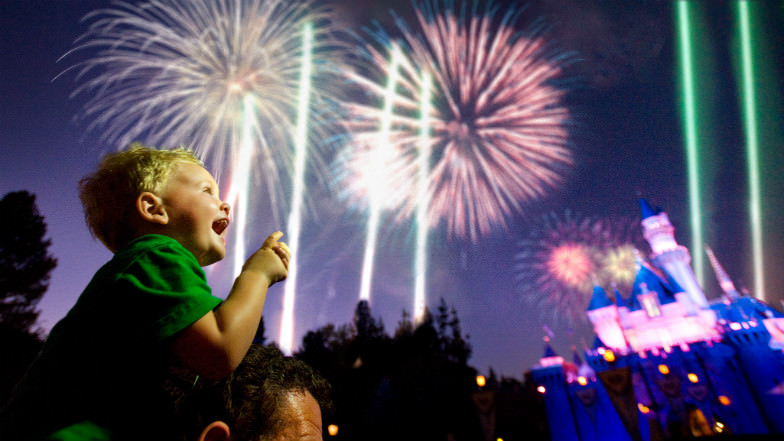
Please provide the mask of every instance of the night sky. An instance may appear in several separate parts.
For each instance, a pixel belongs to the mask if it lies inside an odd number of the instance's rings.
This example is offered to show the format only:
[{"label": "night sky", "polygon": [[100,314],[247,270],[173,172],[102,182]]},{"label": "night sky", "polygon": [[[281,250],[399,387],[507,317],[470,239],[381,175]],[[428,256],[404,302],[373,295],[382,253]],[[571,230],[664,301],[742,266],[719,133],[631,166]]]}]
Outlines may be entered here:
[{"label": "night sky", "polygon": [[[600,217],[639,216],[639,196],[668,212],[680,244],[690,245],[687,180],[679,98],[674,3],[667,1],[534,0],[527,4],[522,21],[544,20],[555,45],[574,55],[564,75],[571,80],[566,102],[574,118],[569,133],[575,162],[561,186],[507,220],[508,228],[482,237],[477,243],[452,239],[439,229],[432,231],[427,303],[433,311],[441,298],[455,307],[475,352],[469,363],[483,371],[492,366],[497,373],[518,378],[541,357],[543,325],[553,329],[555,350],[567,354],[571,345],[594,339],[585,324],[573,326],[548,322],[546,314],[524,302],[513,266],[522,240],[542,214],[571,212]],[[66,313],[96,270],[111,256],[86,230],[77,194],[77,181],[93,169],[107,148],[79,117],[87,96],[69,97],[79,84],[74,74],[55,77],[85,54],[77,54],[58,62],[87,28],[80,20],[86,13],[111,4],[109,0],[6,0],[0,3],[0,49],[5,59],[0,67],[0,194],[24,189],[35,194],[52,242],[51,253],[59,260],[41,304],[40,326],[47,330]],[[735,27],[730,1],[700,2],[703,64],[698,102],[705,122],[701,127],[705,238],[738,286],[753,289],[743,122],[739,108]],[[330,323],[349,323],[356,305],[364,240],[362,216],[332,200],[322,200],[316,205],[331,208],[305,220],[300,255],[295,342],[308,330]],[[784,1],[758,1],[766,19],[757,25],[763,38],[757,45],[759,65],[766,68],[757,89],[765,105],[760,122],[767,301],[777,308],[784,295],[784,276],[779,269],[784,257],[784,201],[782,102],[784,83]],[[404,309],[411,311],[413,287],[411,234],[400,228],[381,233],[371,304],[373,314],[382,318],[388,333],[393,333]],[[363,1],[364,7],[334,5],[342,21],[358,29],[374,21],[390,25],[392,9],[403,18],[412,17],[409,1]],[[273,287],[264,311],[268,339],[277,339],[283,288]],[[228,292],[230,265],[223,261],[207,271],[217,295]],[[286,227],[259,213],[251,226],[260,243],[268,233]],[[709,299],[719,296],[719,290],[708,267],[705,290]],[[314,189],[311,196],[331,197],[326,191]]]}]

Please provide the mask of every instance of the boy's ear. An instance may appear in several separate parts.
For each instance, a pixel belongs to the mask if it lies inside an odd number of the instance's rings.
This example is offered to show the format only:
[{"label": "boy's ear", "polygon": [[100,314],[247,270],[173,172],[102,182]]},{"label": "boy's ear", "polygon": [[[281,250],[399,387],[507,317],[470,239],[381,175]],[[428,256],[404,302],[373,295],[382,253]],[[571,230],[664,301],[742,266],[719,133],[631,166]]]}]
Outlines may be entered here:
[{"label": "boy's ear", "polygon": [[222,421],[215,421],[206,426],[202,431],[199,436],[198,441],[226,441],[230,440],[230,430],[227,424]]},{"label": "boy's ear", "polygon": [[136,198],[136,207],[138,212],[143,219],[150,222],[164,225],[168,223],[168,214],[160,197],[151,192],[143,192]]}]

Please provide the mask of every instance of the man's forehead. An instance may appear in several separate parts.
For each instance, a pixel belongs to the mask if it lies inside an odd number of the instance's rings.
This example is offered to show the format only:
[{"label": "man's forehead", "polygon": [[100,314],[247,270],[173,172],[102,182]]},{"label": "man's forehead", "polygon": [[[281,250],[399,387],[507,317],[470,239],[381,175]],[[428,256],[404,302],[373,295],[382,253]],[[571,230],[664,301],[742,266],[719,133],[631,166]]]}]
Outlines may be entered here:
[{"label": "man's forehead", "polygon": [[318,403],[315,399],[309,392],[295,391],[290,391],[287,395],[285,408],[281,409],[283,420],[284,428],[281,435],[286,434],[282,439],[301,441],[317,441],[322,440],[322,421],[320,408]]}]

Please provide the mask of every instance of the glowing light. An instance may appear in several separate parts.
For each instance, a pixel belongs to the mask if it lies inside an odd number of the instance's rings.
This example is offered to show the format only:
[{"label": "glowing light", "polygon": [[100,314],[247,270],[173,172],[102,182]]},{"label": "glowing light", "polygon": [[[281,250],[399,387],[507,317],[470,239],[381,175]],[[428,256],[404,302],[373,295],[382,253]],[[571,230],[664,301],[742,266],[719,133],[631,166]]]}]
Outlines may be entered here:
[{"label": "glowing light", "polygon": [[[310,105],[309,101],[311,89],[312,49],[313,29],[311,23],[305,23],[303,32],[300,86],[298,95],[297,118],[294,140],[295,149],[292,199],[288,222],[288,244],[293,257],[298,255],[302,218],[302,208],[304,191],[305,169],[307,153],[307,125]],[[284,295],[279,342],[281,351],[289,356],[293,350],[294,312],[298,270],[297,259],[293,258],[289,263],[287,280],[284,286]]]},{"label": "glowing light", "polygon": [[635,245],[628,243],[607,250],[600,254],[598,258],[600,271],[599,275],[600,279],[612,282],[617,284],[620,291],[629,287],[633,284],[637,272],[635,258]]},{"label": "glowing light", "polygon": [[544,394],[546,391],[546,387],[541,385],[537,387],[537,391],[542,394]]},{"label": "glowing light", "polygon": [[486,377],[485,377],[482,375],[478,375],[476,378],[476,384],[480,387],[484,387],[486,384]]},{"label": "glowing light", "polygon": [[[428,182],[429,204],[427,208],[428,225],[433,228],[444,222],[450,236],[475,241],[496,227],[505,228],[507,216],[521,210],[523,203],[541,198],[562,182],[562,171],[572,165],[566,126],[571,116],[562,103],[565,91],[552,85],[561,75],[566,57],[549,47],[538,27],[525,35],[515,30],[520,13],[512,7],[499,21],[495,16],[499,8],[490,6],[483,12],[479,6],[452,11],[453,2],[434,1],[416,12],[419,33],[412,32],[402,19],[396,20],[406,55],[401,65],[403,71],[399,77],[391,133],[385,133],[380,122],[388,118],[387,109],[359,102],[345,103],[352,117],[346,124],[354,139],[344,167],[356,171],[347,173],[352,196],[367,194],[366,183],[356,179],[366,167],[368,151],[391,142],[395,156],[387,165],[384,185],[396,191],[385,208],[395,210],[396,220],[401,221],[414,214],[418,206],[416,173],[417,145],[422,123],[416,111],[421,100],[423,73],[428,73],[433,79],[432,98],[433,104],[428,124],[431,128]],[[389,78],[398,68],[372,44],[365,45],[368,64],[363,70]],[[383,96],[384,88],[369,77],[351,72],[350,79],[371,99]],[[373,37],[386,45],[386,32],[380,30]],[[436,11],[443,3],[445,11]]]},{"label": "glowing light", "polygon": [[765,301],[763,249],[760,171],[758,124],[757,118],[754,64],[755,55],[751,43],[751,33],[749,4],[748,0],[739,0],[737,4],[742,70],[742,82],[743,110],[746,139],[746,151],[749,194],[749,210],[752,241],[752,250],[755,290],[754,295],[761,300]]},{"label": "glowing light", "polygon": [[430,111],[430,93],[431,83],[430,76],[425,74],[422,84],[420,115],[421,120],[421,130],[419,144],[418,164],[417,207],[417,233],[415,267],[415,288],[414,313],[415,322],[419,323],[424,318],[426,307],[427,243],[428,232],[427,217],[427,211],[430,203],[427,188],[428,182],[430,150],[430,124],[429,119]]},{"label": "glowing light", "polygon": [[644,414],[648,414],[650,412],[650,408],[645,405],[641,403],[638,403],[637,408],[638,406],[639,411]]},{"label": "glowing light", "polygon": [[[370,203],[365,253],[364,257],[359,299],[369,301],[376,245],[382,205],[386,191],[382,180],[376,180],[377,176],[370,175],[368,180],[370,187],[369,193]],[[382,173],[382,176],[386,176],[383,171],[387,168],[387,162],[385,156],[388,152],[389,147],[391,118],[398,73],[398,67],[401,57],[400,49],[397,45],[393,45],[391,51],[390,73],[384,97],[384,108],[380,122],[380,142],[372,151],[370,166],[372,173]]]},{"label": "glowing light", "polygon": [[252,96],[246,94],[243,98],[242,133],[240,140],[240,148],[238,156],[232,170],[231,183],[226,200],[232,205],[232,213],[235,239],[234,254],[234,270],[232,274],[236,277],[240,273],[246,254],[244,238],[248,211],[248,192],[242,190],[248,188],[250,180],[250,166],[253,162],[254,150],[254,143],[252,135],[256,119],[253,100]]},{"label": "glowing light", "polygon": [[731,330],[736,331],[740,330],[742,329],[742,325],[740,323],[736,322],[731,322],[729,326]]},{"label": "glowing light", "polygon": [[338,429],[339,431],[338,425],[333,424],[329,424],[327,428],[329,436],[336,436],[338,433]]},{"label": "glowing light", "polygon": [[[678,39],[680,56],[681,84],[683,96],[683,112],[687,158],[687,167],[688,179],[692,250],[701,250],[704,244],[702,225],[702,207],[699,170],[699,135],[697,125],[694,73],[691,41],[690,0],[677,0]],[[693,253],[692,258],[692,263],[697,281],[702,287],[704,284],[704,259],[702,253]]]},{"label": "glowing light", "polygon": [[581,386],[585,386],[589,383],[588,382],[587,378],[583,376],[579,376],[577,379],[578,384],[580,384]]},{"label": "glowing light", "polygon": [[671,372],[670,371],[668,366],[664,364],[659,364],[658,367],[659,372],[663,375],[667,375]]},{"label": "glowing light", "polygon": [[688,373],[687,377],[690,382],[694,383],[698,383],[699,381],[699,377],[694,373]]},{"label": "glowing light", "polygon": [[610,363],[615,361],[616,359],[615,355],[613,351],[608,349],[602,354],[605,361],[610,362]]},{"label": "glowing light", "polygon": [[731,404],[731,400],[725,395],[720,395],[718,398],[720,404],[727,406]]},{"label": "glowing light", "polygon": [[584,286],[594,271],[593,263],[590,257],[590,250],[586,246],[579,244],[568,244],[568,243],[554,249],[545,264],[548,270],[557,278],[566,284],[574,286]]}]

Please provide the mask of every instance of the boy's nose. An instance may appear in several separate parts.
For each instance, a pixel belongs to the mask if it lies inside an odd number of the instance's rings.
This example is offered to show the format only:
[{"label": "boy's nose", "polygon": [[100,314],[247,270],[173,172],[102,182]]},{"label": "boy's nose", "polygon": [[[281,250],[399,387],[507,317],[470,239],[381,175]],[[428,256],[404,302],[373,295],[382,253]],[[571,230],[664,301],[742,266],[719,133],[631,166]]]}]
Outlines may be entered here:
[{"label": "boy's nose", "polygon": [[224,213],[228,216],[230,212],[231,208],[231,206],[226,202],[222,202],[220,206],[220,210],[226,212]]}]

